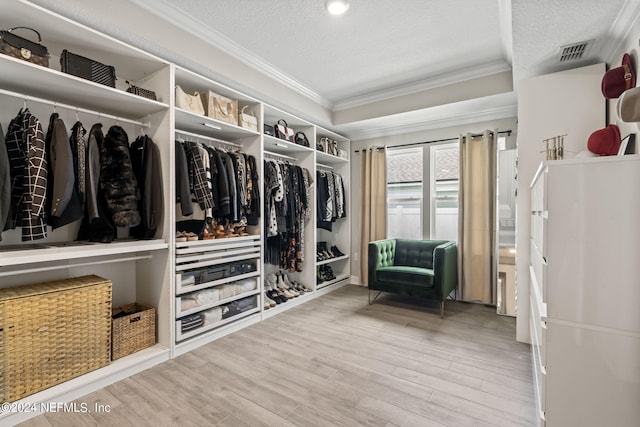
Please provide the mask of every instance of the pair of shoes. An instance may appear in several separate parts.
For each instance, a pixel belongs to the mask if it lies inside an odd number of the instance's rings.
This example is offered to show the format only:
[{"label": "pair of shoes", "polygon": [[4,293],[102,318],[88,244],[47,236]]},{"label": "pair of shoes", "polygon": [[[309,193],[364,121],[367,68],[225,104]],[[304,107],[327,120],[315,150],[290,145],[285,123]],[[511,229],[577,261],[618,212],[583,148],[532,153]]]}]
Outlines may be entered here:
[{"label": "pair of shoes", "polygon": [[278,304],[283,303],[288,301],[289,297],[285,294],[279,290],[277,288],[276,278],[274,274],[270,273],[266,278],[265,290],[268,297],[270,298]]},{"label": "pair of shoes", "polygon": [[290,299],[293,298],[297,297],[301,294],[300,293],[291,288],[291,287],[284,282],[284,273],[279,273],[281,274],[276,273],[275,276],[276,276],[277,284],[278,289],[282,292],[283,292],[286,297]]},{"label": "pair of shoes", "polygon": [[284,282],[289,288],[291,290],[297,291],[299,295],[303,295],[304,293],[311,292],[311,290],[307,288],[307,287],[296,281],[290,280],[286,273],[280,273],[283,278]]},{"label": "pair of shoes", "polygon": [[336,278],[333,272],[331,267],[327,265],[322,265],[318,267],[318,271],[317,276],[318,284],[322,283],[326,281],[334,280]]},{"label": "pair of shoes", "polygon": [[198,240],[198,236],[194,233],[190,232],[178,231],[176,234],[176,242],[196,241]]},{"label": "pair of shoes", "polygon": [[271,298],[269,296],[267,292],[265,292],[264,301],[264,308],[267,309],[274,307],[278,304],[278,303]]},{"label": "pair of shoes", "polygon": [[322,261],[330,259],[335,257],[335,255],[328,250],[327,247],[327,242],[317,242],[317,261]]}]

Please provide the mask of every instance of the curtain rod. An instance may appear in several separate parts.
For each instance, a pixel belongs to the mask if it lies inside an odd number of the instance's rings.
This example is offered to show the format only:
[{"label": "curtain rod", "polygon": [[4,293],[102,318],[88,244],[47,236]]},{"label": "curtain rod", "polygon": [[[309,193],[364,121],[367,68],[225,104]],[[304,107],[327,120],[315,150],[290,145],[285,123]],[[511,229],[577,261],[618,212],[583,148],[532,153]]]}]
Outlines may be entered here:
[{"label": "curtain rod", "polygon": [[[388,146],[387,148],[392,149],[400,147],[428,144],[440,142],[452,141],[459,140],[459,137],[454,137],[452,138],[447,138],[427,141],[412,143],[403,144],[391,146]],[[499,131],[498,134],[506,134],[510,136],[513,130],[506,130],[504,131]],[[482,136],[484,134],[472,134],[472,137]],[[385,147],[374,147],[380,150],[385,148]],[[357,150],[355,152],[357,153],[361,150]]]},{"label": "curtain rod", "polygon": [[150,123],[133,120],[104,113],[79,107],[50,100],[36,97],[3,89],[0,89],[0,94],[14,97],[24,99],[25,107],[28,100],[29,101],[47,105],[51,105],[55,108],[59,107],[67,110],[89,114],[97,116],[100,118],[105,118],[132,124],[140,126],[144,128],[150,128]]}]

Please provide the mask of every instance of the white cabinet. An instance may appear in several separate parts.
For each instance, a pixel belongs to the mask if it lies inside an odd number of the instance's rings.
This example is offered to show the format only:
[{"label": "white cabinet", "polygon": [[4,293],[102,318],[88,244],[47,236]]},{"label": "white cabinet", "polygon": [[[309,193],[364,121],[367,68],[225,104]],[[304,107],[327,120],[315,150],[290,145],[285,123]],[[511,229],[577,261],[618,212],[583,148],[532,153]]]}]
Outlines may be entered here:
[{"label": "white cabinet", "polygon": [[640,312],[636,307],[640,297],[638,282],[640,264],[635,259],[640,253],[640,240],[637,233],[640,214],[640,198],[634,195],[635,183],[640,182],[640,156],[632,156],[549,161],[540,166],[531,186],[531,253],[530,264],[531,286],[530,302],[533,370],[541,425],[551,426],[636,426],[640,417]]}]

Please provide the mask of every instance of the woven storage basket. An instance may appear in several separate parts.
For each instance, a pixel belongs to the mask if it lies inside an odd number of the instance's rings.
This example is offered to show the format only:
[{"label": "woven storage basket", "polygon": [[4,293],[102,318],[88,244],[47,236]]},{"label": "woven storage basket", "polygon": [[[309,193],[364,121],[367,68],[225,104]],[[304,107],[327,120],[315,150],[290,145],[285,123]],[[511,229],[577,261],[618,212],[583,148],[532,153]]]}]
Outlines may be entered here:
[{"label": "woven storage basket", "polygon": [[11,402],[104,366],[110,363],[111,315],[112,287],[110,280],[93,275],[4,289],[0,289],[0,402]]},{"label": "woven storage basket", "polygon": [[155,345],[156,341],[156,312],[155,308],[136,303],[133,303],[112,309],[114,314],[121,312],[127,313],[126,315],[112,319],[112,359],[114,360]]}]

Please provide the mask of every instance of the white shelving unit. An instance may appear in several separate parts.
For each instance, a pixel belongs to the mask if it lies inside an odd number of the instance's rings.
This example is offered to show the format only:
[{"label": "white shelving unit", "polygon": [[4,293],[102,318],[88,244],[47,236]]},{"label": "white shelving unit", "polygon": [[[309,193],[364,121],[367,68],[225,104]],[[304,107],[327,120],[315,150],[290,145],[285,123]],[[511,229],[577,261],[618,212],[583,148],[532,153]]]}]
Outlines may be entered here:
[{"label": "white shelving unit", "polygon": [[[57,112],[69,130],[78,119],[88,131],[94,123],[102,122],[105,135],[111,125],[119,125],[126,131],[131,143],[143,130],[157,144],[160,151],[163,174],[162,191],[165,203],[169,202],[170,178],[170,66],[168,62],[25,1],[13,0],[4,2],[0,28],[19,26],[38,28],[52,57],[48,68],[0,54],[0,121],[5,131],[10,120],[25,106],[40,122],[46,134],[50,113]],[[3,231],[0,246],[0,287],[4,288],[95,273],[112,281],[113,306],[136,302],[155,307],[157,311],[157,345],[114,361],[107,366],[21,399],[18,403],[60,402],[74,399],[162,362],[170,359],[172,343],[169,319],[171,310],[169,224],[165,220],[151,240],[130,240],[128,229],[118,229],[116,238],[111,244],[76,241],[80,220],[54,230],[47,226],[47,238],[29,242],[22,242],[20,229]],[[115,67],[117,76],[116,89],[60,72],[58,57],[63,49]],[[159,100],[155,101],[127,93],[125,79],[156,92]],[[32,417],[34,413],[1,413],[0,424],[11,425]]]},{"label": "white shelving unit", "polygon": [[[348,283],[350,272],[348,255],[316,263],[316,241],[323,240],[350,254],[350,218],[337,220],[331,233],[316,229],[316,188],[311,185],[312,215],[304,230],[305,247],[303,272],[289,273],[289,278],[303,283],[314,291],[264,311],[264,277],[278,268],[263,263],[264,215],[262,202],[259,225],[246,227],[250,236],[176,243],[175,141],[179,138],[229,150],[240,150],[255,157],[262,201],[264,159],[278,157],[307,168],[313,177],[319,168],[332,168],[345,179],[345,201],[349,200],[349,160],[316,151],[315,143],[322,137],[330,137],[348,152],[348,139],[222,84],[162,59],[24,0],[6,0],[0,18],[0,28],[19,26],[33,27],[40,32],[51,56],[48,68],[0,54],[0,121],[5,132],[10,120],[25,106],[39,119],[46,133],[50,113],[57,112],[69,130],[78,119],[88,131],[93,123],[102,122],[104,134],[112,125],[120,125],[127,133],[131,142],[144,131],[157,144],[161,155],[164,214],[163,222],[151,240],[130,240],[127,229],[119,229],[117,238],[111,243],[77,242],[79,221],[48,232],[46,239],[32,242],[21,242],[21,229],[4,231],[0,243],[0,288],[29,284],[95,273],[113,282],[113,306],[136,302],[156,308],[157,342],[155,346],[117,360],[107,366],[25,398],[24,402],[56,402],[72,400],[166,360],[296,306]],[[257,132],[175,107],[175,85],[180,85],[187,93],[211,91],[238,101],[238,112],[247,105],[258,121]],[[115,67],[117,78],[115,89],[60,72],[58,57],[64,49]],[[185,317],[247,298],[257,298],[255,307],[196,329],[182,332],[180,320]],[[255,262],[255,270],[183,286],[182,275],[194,270],[241,262]],[[256,288],[183,310],[181,300],[191,293],[254,280]],[[274,123],[283,118],[293,130],[305,132],[311,147],[305,147],[262,134],[264,124]],[[331,264],[337,279],[316,286],[317,266]],[[155,92],[158,100],[151,100],[128,93],[126,81]],[[15,424],[36,414],[0,414],[0,424]]]}]

